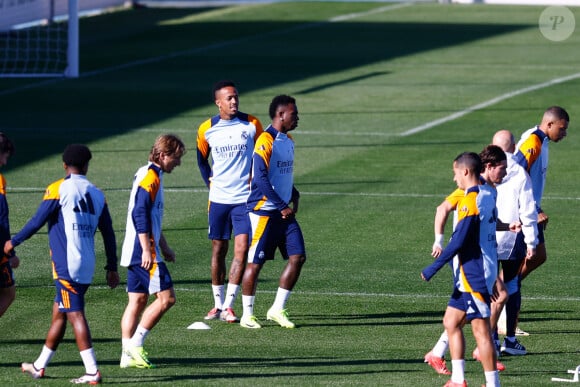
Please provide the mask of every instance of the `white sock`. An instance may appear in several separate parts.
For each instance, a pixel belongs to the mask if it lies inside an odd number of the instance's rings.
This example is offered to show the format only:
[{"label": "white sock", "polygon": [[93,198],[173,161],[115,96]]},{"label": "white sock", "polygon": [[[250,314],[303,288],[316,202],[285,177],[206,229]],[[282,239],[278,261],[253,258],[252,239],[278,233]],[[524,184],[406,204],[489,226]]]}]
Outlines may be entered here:
[{"label": "white sock", "polygon": [[56,351],[49,349],[45,344],[42,349],[41,353],[37,359],[33,364],[36,369],[39,370],[46,367],[51,360],[54,355]]},{"label": "white sock", "polygon": [[276,311],[284,309],[287,301],[291,293],[291,290],[287,290],[280,287],[279,287],[277,291],[276,297],[274,302],[271,308],[272,309]]},{"label": "white sock", "polygon": [[463,359],[453,360],[452,358],[452,373],[451,380],[455,383],[463,383],[465,379],[464,372],[465,360]]},{"label": "white sock", "polygon": [[504,306],[502,310],[498,319],[497,326],[498,331],[505,333],[506,329],[506,307]]},{"label": "white sock", "polygon": [[235,301],[237,297],[240,286],[241,285],[231,284],[233,283],[228,283],[227,289],[225,297],[225,300],[223,304],[223,310],[227,309],[228,308],[232,308]]},{"label": "white sock", "polygon": [[496,370],[497,371],[491,371],[485,372],[486,386],[487,387],[500,387],[499,374],[500,373]]},{"label": "white sock", "polygon": [[122,350],[121,357],[124,357],[129,356],[125,351],[125,350],[132,345],[130,343],[131,339],[123,338],[122,338]]},{"label": "white sock", "polygon": [[432,351],[433,355],[441,358],[445,358],[444,357],[448,349],[448,336],[446,331],[444,330],[435,346],[433,347]]},{"label": "white sock", "polygon": [[96,358],[93,348],[89,348],[80,352],[81,357],[86,370],[86,374],[92,375],[96,374],[98,370]]},{"label": "white sock", "polygon": [[222,310],[224,301],[224,285],[212,285],[212,289],[214,300],[214,307],[218,309]]},{"label": "white sock", "polygon": [[243,312],[243,316],[250,316],[254,315],[254,306],[255,296],[250,296],[242,295]]},{"label": "white sock", "polygon": [[140,325],[139,324],[133,336],[130,340],[130,345],[136,347],[143,347],[144,343],[144,341],[149,333],[150,331],[146,329]]}]

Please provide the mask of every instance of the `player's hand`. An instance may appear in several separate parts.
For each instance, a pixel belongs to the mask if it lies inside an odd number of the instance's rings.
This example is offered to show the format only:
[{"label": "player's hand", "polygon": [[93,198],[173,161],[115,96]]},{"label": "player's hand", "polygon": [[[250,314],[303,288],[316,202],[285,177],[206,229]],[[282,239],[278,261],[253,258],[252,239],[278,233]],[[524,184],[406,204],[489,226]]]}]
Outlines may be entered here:
[{"label": "player's hand", "polygon": [[549,219],[548,216],[544,212],[540,212],[539,214],[538,212],[538,218],[537,222],[538,226],[542,226],[544,230],[545,228],[546,230]]},{"label": "player's hand", "polygon": [[428,281],[425,277],[423,273],[421,271],[421,276],[422,280],[427,281]]},{"label": "player's hand", "polygon": [[153,260],[151,252],[147,251],[143,251],[142,256],[142,260],[141,267],[142,267],[146,270],[150,270],[153,265]]},{"label": "player's hand", "polygon": [[281,212],[282,219],[288,219],[294,216],[294,210],[289,207],[285,207]]},{"label": "player's hand", "polygon": [[3,246],[4,252],[4,254],[8,255],[11,254],[11,253],[13,249],[14,248],[11,240],[7,240],[9,241],[6,241],[4,247]]},{"label": "player's hand", "polygon": [[106,279],[108,286],[112,289],[114,289],[119,285],[120,281],[119,275],[117,271],[109,271],[109,269],[106,273]]},{"label": "player's hand", "polygon": [[9,257],[9,263],[11,267],[11,268],[15,269],[19,267],[20,261],[18,257],[19,256],[13,255],[15,256]]},{"label": "player's hand", "polygon": [[440,243],[435,242],[432,247],[432,251],[431,256],[435,258],[437,258],[440,256],[443,249],[443,248]]},{"label": "player's hand", "polygon": [[516,233],[520,232],[522,228],[522,224],[520,221],[516,221],[509,224],[509,230]]},{"label": "player's hand", "polygon": [[528,246],[525,259],[529,260],[535,258],[536,254],[536,249],[534,248],[529,248]]}]

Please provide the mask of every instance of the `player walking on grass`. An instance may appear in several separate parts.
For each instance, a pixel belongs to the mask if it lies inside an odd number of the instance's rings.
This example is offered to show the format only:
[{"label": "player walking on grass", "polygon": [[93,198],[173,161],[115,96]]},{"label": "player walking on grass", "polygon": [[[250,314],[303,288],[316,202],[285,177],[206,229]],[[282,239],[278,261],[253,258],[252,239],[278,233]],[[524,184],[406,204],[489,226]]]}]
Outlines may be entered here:
[{"label": "player walking on grass", "polygon": [[86,293],[93,279],[96,261],[94,245],[94,235],[98,227],[102,234],[107,258],[106,277],[109,287],[114,288],[120,283],[117,268],[116,240],[104,194],[86,178],[91,152],[86,146],[78,144],[67,145],[62,157],[67,177],[50,184],[36,213],[13,239],[5,243],[4,250],[6,254],[36,233],[44,224],[48,224],[48,235],[52,261],[53,275],[56,287],[56,295],[53,306],[52,320],[43,349],[34,363],[22,363],[22,370],[35,378],[43,378],[45,369],[53,357],[65,334],[67,321],[72,325],[77,345],[86,370],[85,375],[70,381],[76,384],[97,384],[101,382],[101,378],[92,344],[91,335],[84,311]]},{"label": "player walking on grass", "polygon": [[[487,278],[496,278],[491,296],[491,303],[490,322],[497,350],[499,352],[499,342],[495,333],[496,329],[497,319],[501,310],[507,301],[508,297],[507,290],[501,278],[497,277],[498,266],[497,247],[487,243],[481,243]],[[505,154],[501,148],[493,145],[485,148],[480,154],[483,166],[483,170],[480,176],[480,188],[496,200],[497,194],[495,187],[500,183],[506,174],[507,163]],[[443,201],[437,208],[434,225],[436,237],[433,247],[432,254],[435,258],[439,257],[442,251],[443,236],[444,226],[450,212],[457,209],[457,205],[465,194],[463,190],[458,188]],[[426,354],[424,360],[438,373],[447,375],[451,374],[445,363],[444,356],[447,351],[449,339],[446,331],[444,331],[433,349]],[[497,219],[496,229],[516,231],[519,223],[515,221],[510,224],[503,223]],[[485,230],[481,235],[484,241],[494,238],[490,230]],[[473,358],[480,361],[479,352],[477,348],[473,351]],[[496,366],[499,371],[504,371],[505,367],[501,362],[497,361]]]},{"label": "player walking on grass", "polygon": [[[201,175],[209,190],[208,222],[209,226],[208,238],[212,240],[211,275],[214,306],[205,317],[206,320],[220,319],[232,323],[238,321],[233,308],[242,280],[248,248],[248,236],[250,229],[246,208],[246,200],[248,196],[252,154],[255,141],[262,132],[262,125],[256,117],[238,111],[239,97],[235,84],[231,81],[220,81],[214,86],[213,95],[219,113],[201,124],[197,136],[197,160]],[[234,253],[230,268],[228,285],[225,294],[226,257],[232,232],[234,236]]]},{"label": "player walking on grass", "polygon": [[[120,368],[154,368],[144,349],[144,342],[149,333],[162,317],[176,302],[172,279],[162,257],[169,262],[175,262],[175,254],[166,241],[162,231],[162,225],[164,205],[164,190],[163,179],[165,173],[171,173],[175,167],[179,166],[186,150],[184,144],[177,136],[166,134],[157,138],[150,152],[148,164],[140,168],[135,175],[129,202],[125,237],[122,250],[121,265],[128,268],[127,283],[128,303],[121,320],[122,338],[122,351]],[[155,300],[148,306],[149,295],[155,295]]]},{"label": "player walking on grass", "polygon": [[[12,250],[9,254],[3,254],[0,258],[0,317],[3,315],[13,302],[16,296],[15,283],[15,279],[12,270],[19,266],[19,259]],[[3,175],[0,173],[0,242],[2,247],[10,238],[9,211],[6,195],[6,181]],[[14,154],[15,150],[13,143],[5,134],[0,132],[0,167],[6,165],[10,157]]]},{"label": "player walking on grass", "polygon": [[[538,215],[537,221],[538,241],[536,248],[536,254],[524,260],[520,272],[520,282],[547,260],[547,253],[545,245],[544,231],[547,226],[549,218],[541,207],[549,160],[549,141],[559,142],[566,136],[569,123],[569,115],[566,110],[558,106],[552,106],[544,111],[540,124],[523,133],[514,153],[515,160],[527,171],[531,179],[534,198]],[[528,333],[516,326],[516,333],[521,336],[528,336]]]},{"label": "player walking on grass", "polygon": [[[453,164],[454,180],[459,188],[464,190],[465,194],[458,204],[458,222],[448,245],[433,263],[422,271],[421,277],[428,281],[447,263],[453,259],[454,290],[444,316],[444,325],[448,335],[452,362],[452,376],[445,386],[467,386],[464,376],[464,361],[465,341],[462,328],[466,320],[471,323],[473,333],[479,349],[487,387],[499,386],[499,376],[496,366],[496,354],[492,339],[489,320],[490,312],[490,300],[495,280],[493,276],[486,276],[485,259],[482,251],[488,251],[496,247],[495,239],[496,215],[495,200],[488,190],[480,188],[479,180],[482,169],[482,163],[478,154],[465,152],[456,157]],[[480,237],[480,232],[489,232],[487,241]],[[485,242],[489,246],[481,246]]]},{"label": "player walking on grass", "polygon": [[525,279],[532,271],[536,269],[546,261],[547,257],[544,235],[544,231],[548,222],[548,217],[541,208],[541,203],[544,190],[549,158],[548,150],[550,141],[559,142],[566,136],[569,123],[569,116],[565,109],[558,106],[553,106],[546,110],[539,125],[524,132],[516,147],[515,158],[518,163],[529,173],[532,183],[533,194],[536,204],[538,215],[538,236],[539,242],[537,246],[535,256],[525,260],[521,272],[521,280]]},{"label": "player walking on grass", "polygon": [[501,345],[502,352],[512,355],[525,355],[527,352],[524,346],[520,344],[516,338],[516,332],[517,318],[521,303],[521,283],[519,273],[523,260],[532,260],[536,252],[537,238],[537,215],[535,203],[533,196],[531,180],[526,172],[515,160],[513,155],[515,144],[513,134],[506,130],[501,130],[495,133],[492,142],[503,149],[507,157],[507,175],[497,187],[498,193],[498,199],[497,203],[498,215],[502,220],[510,222],[521,221],[521,232],[516,234],[511,232],[499,231],[496,234],[498,242],[498,255],[502,268],[502,276],[508,290],[509,298],[506,305],[506,337]]},{"label": "player walking on grass", "polygon": [[254,148],[251,187],[250,195],[247,202],[251,227],[251,244],[248,255],[248,261],[242,284],[243,314],[239,324],[245,328],[262,328],[254,314],[254,303],[259,273],[266,261],[273,259],[277,248],[287,263],[281,275],[275,301],[267,313],[267,318],[286,328],[294,328],[295,324],[289,320],[285,305],[297,281],[306,258],[303,234],[295,217],[298,210],[299,194],[294,185],[293,177],[294,159],[294,141],[288,133],[297,127],[299,118],[295,98],[285,95],[274,96],[269,108],[269,114],[272,120],[271,124],[259,137]]}]

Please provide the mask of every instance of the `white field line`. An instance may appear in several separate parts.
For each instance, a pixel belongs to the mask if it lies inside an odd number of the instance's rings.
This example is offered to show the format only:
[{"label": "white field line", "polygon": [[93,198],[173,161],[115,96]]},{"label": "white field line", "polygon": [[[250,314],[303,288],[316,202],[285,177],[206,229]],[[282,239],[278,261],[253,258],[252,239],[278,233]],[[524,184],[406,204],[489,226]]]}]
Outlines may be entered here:
[{"label": "white field line", "polygon": [[407,136],[421,132],[434,127],[462,117],[475,111],[483,109],[510,98],[559,84],[579,78],[580,78],[580,72],[566,76],[552,79],[548,81],[509,92],[454,113],[442,118],[429,122],[408,130],[400,134],[400,136]]},{"label": "white field line", "polygon": [[[450,295],[418,294],[406,294],[384,293],[354,292],[336,292],[314,291],[299,291],[297,290],[292,293],[297,294],[318,297],[316,296],[348,297],[369,297],[392,298],[419,298],[423,299],[438,298],[447,299]],[[535,296],[530,296],[526,297],[522,295],[522,299],[530,300],[549,301],[559,301],[576,302],[580,301],[580,297],[569,296],[563,297]],[[200,289],[189,287],[176,287],[175,290],[181,292],[201,292],[206,293],[208,289]],[[276,294],[277,290],[258,290],[257,293],[268,294]],[[91,289],[106,290],[111,291],[107,286],[91,286]],[[50,285],[43,285],[37,287],[43,287],[50,288],[54,286]]]},{"label": "white field line", "polygon": [[[308,23],[290,28],[218,43],[208,46],[175,52],[170,54],[131,62],[94,71],[81,74],[81,77],[88,77],[147,64],[154,63],[177,57],[208,51],[238,44],[242,42],[266,36],[277,35],[286,33],[320,26],[329,23],[340,22],[366,16],[395,10],[414,5],[413,1],[391,5],[383,6],[367,11],[336,16],[324,22]],[[478,110],[488,107],[510,98],[527,93],[580,78],[580,72],[566,76],[552,79],[545,82],[509,92],[441,118],[418,126],[403,132],[398,135],[403,137],[418,133],[459,118]],[[22,90],[64,81],[64,79],[55,79],[53,80],[47,80],[3,91],[0,91],[0,96],[6,95]]]}]

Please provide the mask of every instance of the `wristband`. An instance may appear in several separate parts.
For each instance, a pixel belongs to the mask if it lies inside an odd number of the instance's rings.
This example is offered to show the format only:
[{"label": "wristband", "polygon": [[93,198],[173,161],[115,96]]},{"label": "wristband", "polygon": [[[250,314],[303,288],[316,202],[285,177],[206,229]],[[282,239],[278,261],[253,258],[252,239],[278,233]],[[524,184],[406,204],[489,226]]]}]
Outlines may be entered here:
[{"label": "wristband", "polygon": [[439,244],[437,245],[443,246],[444,240],[444,234],[436,234],[435,236],[435,240],[434,244]]}]

